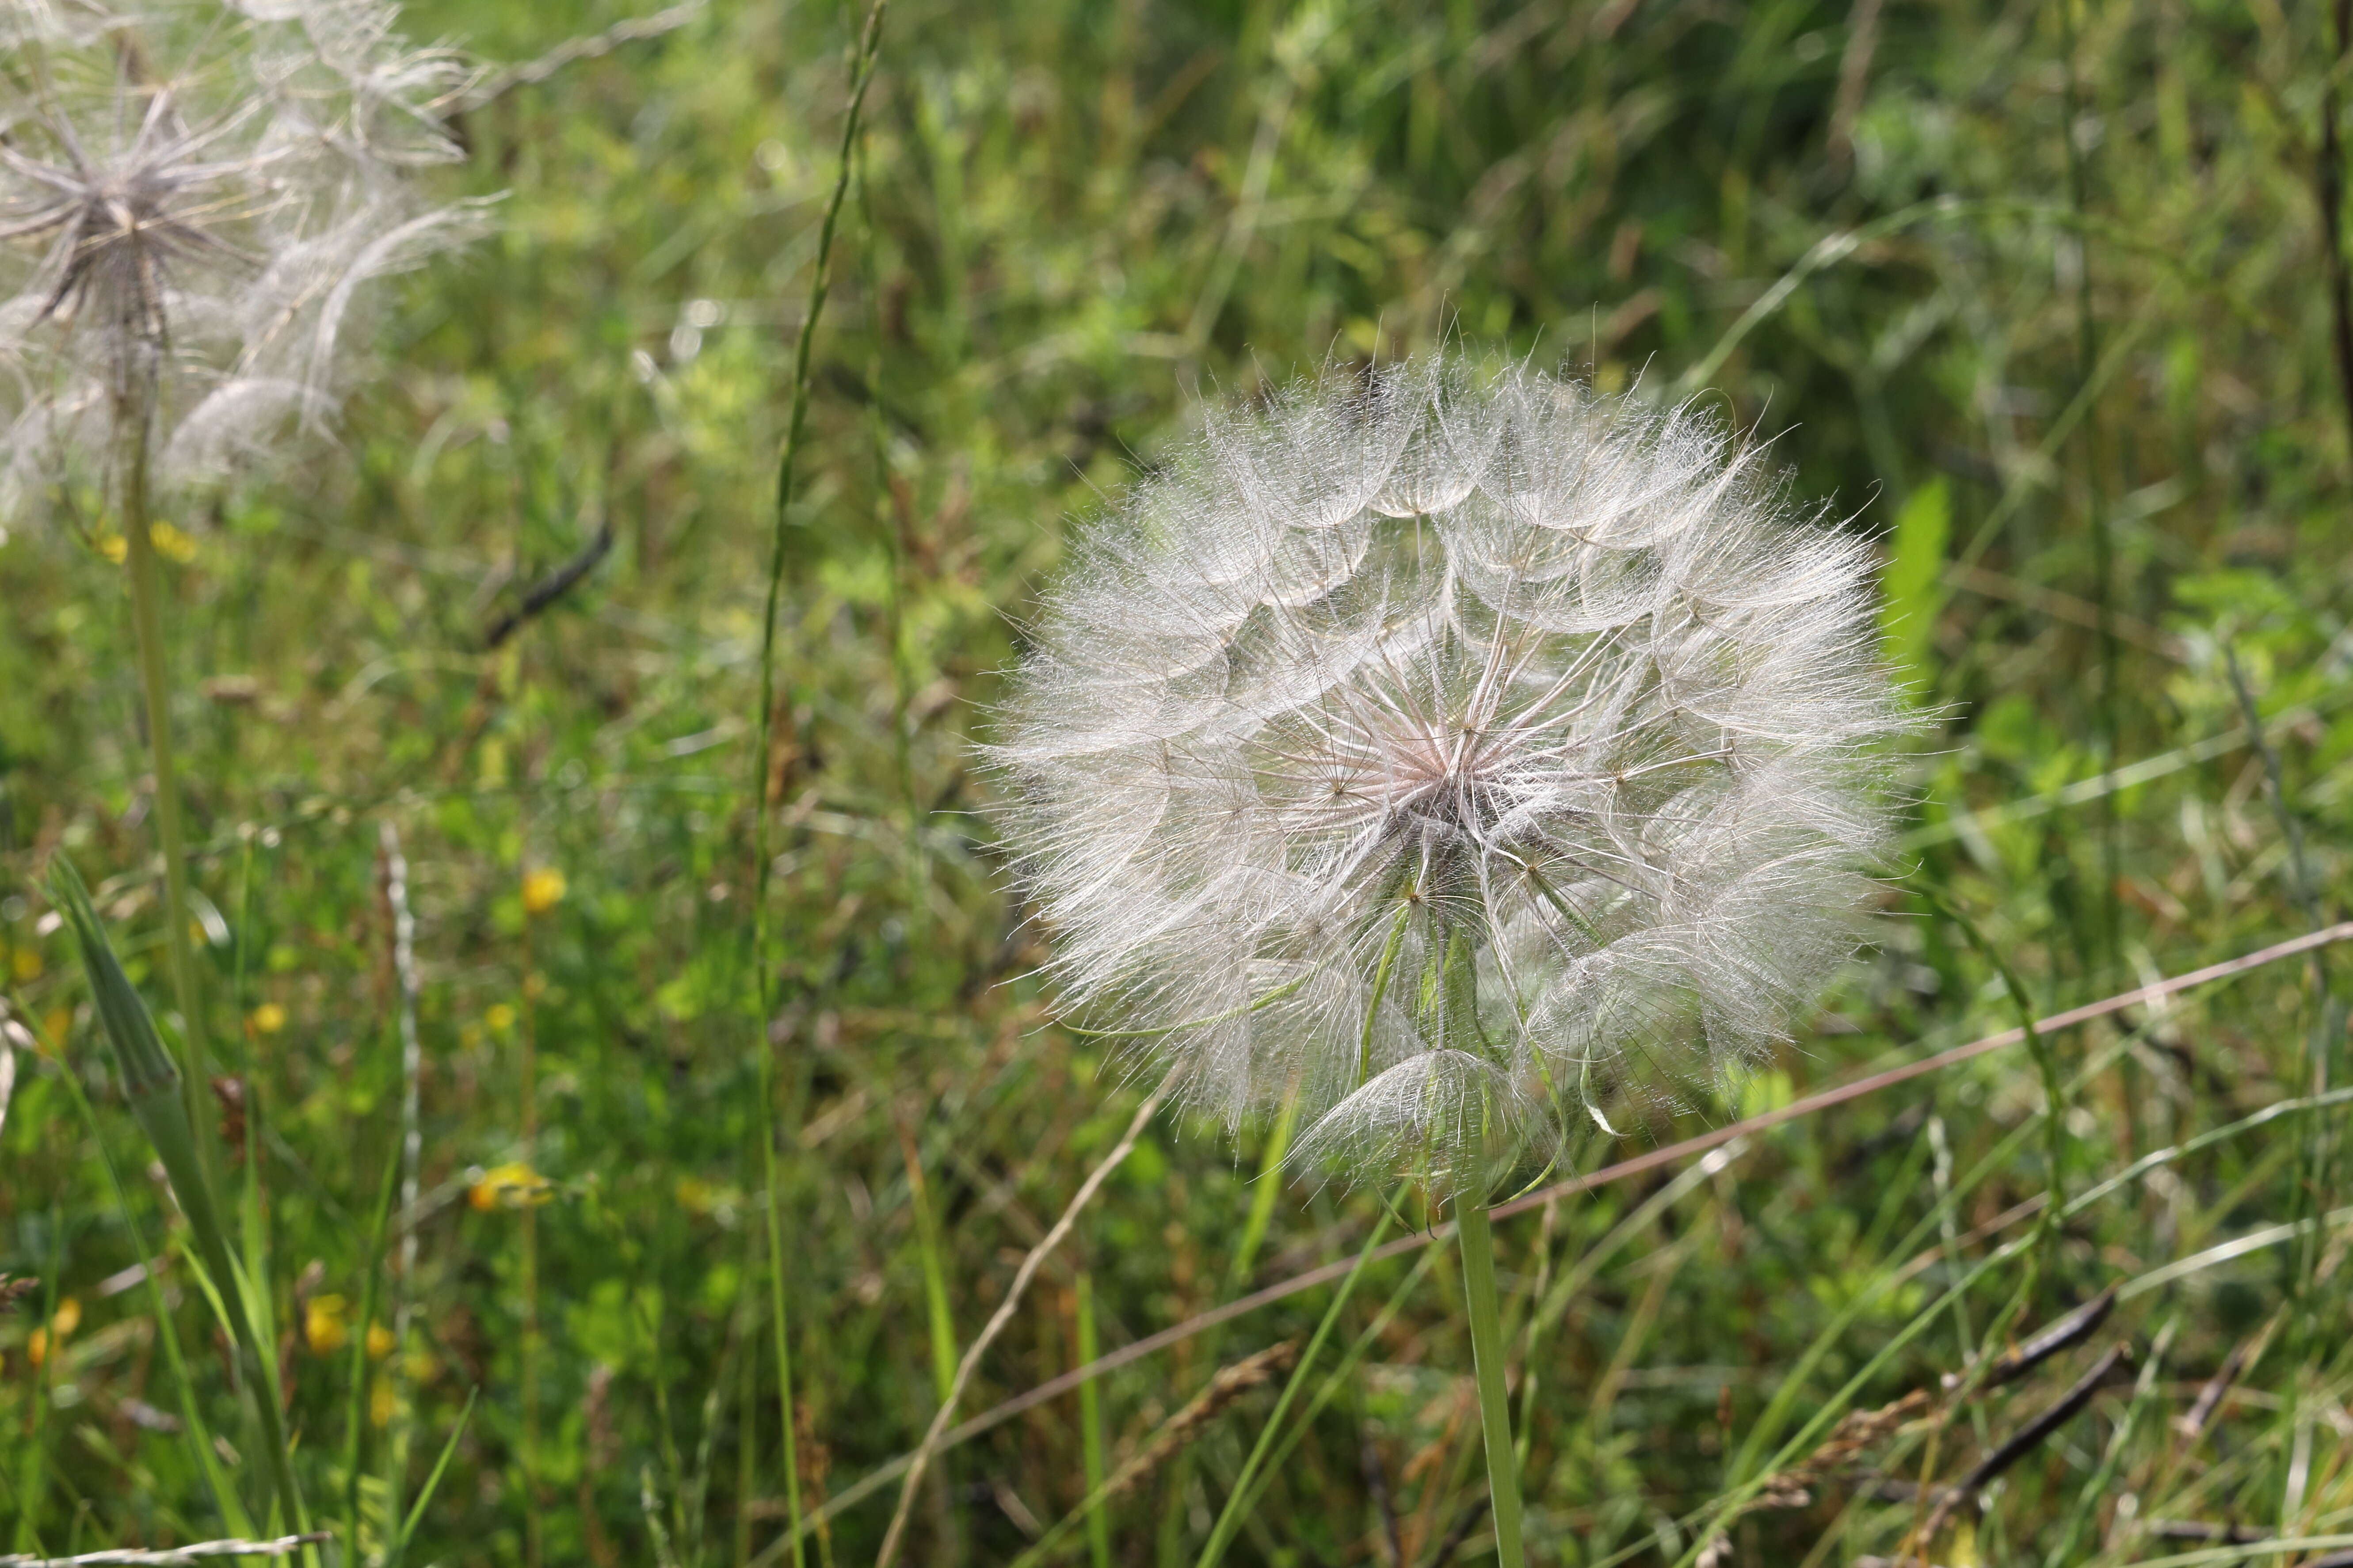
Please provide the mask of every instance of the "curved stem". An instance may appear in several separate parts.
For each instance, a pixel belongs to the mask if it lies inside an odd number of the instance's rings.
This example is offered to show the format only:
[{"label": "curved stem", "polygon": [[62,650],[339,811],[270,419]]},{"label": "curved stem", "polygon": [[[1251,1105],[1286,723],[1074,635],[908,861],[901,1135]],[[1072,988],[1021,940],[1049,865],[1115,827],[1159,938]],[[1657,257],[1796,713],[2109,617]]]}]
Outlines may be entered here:
[{"label": "curved stem", "polygon": [[1488,1210],[1483,1200],[1473,1202],[1467,1194],[1457,1205],[1457,1237],[1464,1269],[1464,1283],[1491,1492],[1499,1568],[1525,1568],[1522,1535],[1522,1507],[1516,1451],[1511,1432],[1505,1361]]}]

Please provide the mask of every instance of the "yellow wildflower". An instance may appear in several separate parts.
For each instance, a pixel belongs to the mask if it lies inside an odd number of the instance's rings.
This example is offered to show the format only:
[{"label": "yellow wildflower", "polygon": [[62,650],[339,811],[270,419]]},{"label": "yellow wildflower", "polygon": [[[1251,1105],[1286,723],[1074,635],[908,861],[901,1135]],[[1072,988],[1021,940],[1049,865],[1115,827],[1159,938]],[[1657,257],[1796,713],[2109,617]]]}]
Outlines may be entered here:
[{"label": "yellow wildflower", "polygon": [[515,1009],[508,1004],[501,1003],[491,1005],[485,1013],[485,1022],[493,1032],[502,1034],[512,1028],[516,1020]]},{"label": "yellow wildflower", "polygon": [[546,913],[565,898],[567,888],[566,879],[561,871],[551,868],[539,868],[529,872],[523,879],[522,896],[525,910],[533,915]]},{"label": "yellow wildflower", "polygon": [[346,1318],[347,1302],[342,1295],[330,1293],[314,1296],[305,1305],[303,1329],[306,1342],[312,1352],[322,1356],[333,1353],[348,1343],[349,1332]]},{"label": "yellow wildflower", "polygon": [[480,1212],[499,1206],[512,1207],[534,1206],[548,1202],[553,1195],[552,1184],[524,1163],[518,1162],[502,1164],[480,1173],[469,1190],[469,1204]]},{"label": "yellow wildflower", "polygon": [[152,525],[150,531],[151,542],[158,553],[181,564],[186,564],[194,560],[197,552],[197,546],[195,539],[170,522],[158,522]]},{"label": "yellow wildflower", "polygon": [[380,1360],[390,1353],[396,1343],[392,1331],[382,1323],[370,1323],[365,1339],[367,1355],[374,1360]]},{"label": "yellow wildflower", "polygon": [[[192,562],[197,553],[197,542],[192,536],[170,522],[158,522],[150,527],[150,539],[157,553],[184,565]],[[127,558],[127,541],[122,535],[110,532],[99,535],[95,542],[97,549],[109,561],[120,566]]]},{"label": "yellow wildflower", "polygon": [[372,1425],[379,1428],[388,1426],[396,1412],[396,1402],[393,1384],[387,1376],[380,1375],[374,1380],[370,1392],[369,1416]]},{"label": "yellow wildflower", "polygon": [[252,1033],[260,1036],[273,1035],[282,1030],[287,1021],[286,1009],[275,1003],[263,1003],[253,1010],[248,1016],[248,1026]]},{"label": "yellow wildflower", "polygon": [[77,1297],[66,1297],[59,1301],[48,1326],[33,1330],[26,1342],[26,1354],[31,1365],[37,1368],[45,1364],[52,1345],[61,1345],[63,1341],[76,1331],[81,1320],[81,1310]]},{"label": "yellow wildflower", "polygon": [[39,951],[30,947],[17,947],[10,953],[10,966],[15,978],[18,983],[28,983],[39,977],[45,969]]}]

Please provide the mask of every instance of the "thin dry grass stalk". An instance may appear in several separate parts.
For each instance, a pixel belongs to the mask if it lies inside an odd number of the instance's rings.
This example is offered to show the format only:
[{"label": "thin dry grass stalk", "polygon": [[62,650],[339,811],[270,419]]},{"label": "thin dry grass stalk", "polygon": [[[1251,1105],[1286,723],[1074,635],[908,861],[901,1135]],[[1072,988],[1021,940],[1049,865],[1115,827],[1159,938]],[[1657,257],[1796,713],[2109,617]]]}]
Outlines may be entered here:
[{"label": "thin dry grass stalk", "polygon": [[1103,1494],[1106,1503],[1140,1487],[1222,1412],[1247,1393],[1287,1373],[1297,1360],[1298,1344],[1287,1340],[1219,1370],[1207,1386],[1156,1431],[1151,1439],[1108,1481]]},{"label": "thin dry grass stalk", "polygon": [[265,1540],[221,1540],[162,1550],[104,1550],[62,1558],[12,1554],[0,1557],[0,1568],[95,1568],[99,1565],[162,1565],[187,1563],[213,1558],[251,1556],[281,1557],[330,1538],[323,1531]]},{"label": "thin dry grass stalk", "polygon": [[5,1131],[7,1114],[13,1097],[16,1073],[14,1036],[22,1029],[8,1017],[5,1002],[0,1002],[0,1131]]},{"label": "thin dry grass stalk", "polygon": [[1769,1479],[1757,1500],[1760,1508],[1790,1509],[1810,1506],[1816,1486],[1822,1479],[1847,1468],[1864,1449],[1879,1443],[1929,1410],[1935,1398],[1927,1389],[1917,1389],[1877,1409],[1850,1411],[1824,1442],[1803,1462]]},{"label": "thin dry grass stalk", "polygon": [[948,1396],[939,1407],[920,1446],[910,1458],[898,1502],[874,1567],[889,1568],[902,1542],[915,1492],[933,1456],[944,1446],[949,1424],[982,1356],[1007,1326],[1042,1262],[1068,1237],[1078,1216],[1109,1176],[1130,1154],[1150,1119],[1174,1088],[1173,1082],[1164,1082],[1138,1109],[1119,1142],[1084,1181],[1054,1226],[1023,1260],[995,1314],[962,1356]]}]

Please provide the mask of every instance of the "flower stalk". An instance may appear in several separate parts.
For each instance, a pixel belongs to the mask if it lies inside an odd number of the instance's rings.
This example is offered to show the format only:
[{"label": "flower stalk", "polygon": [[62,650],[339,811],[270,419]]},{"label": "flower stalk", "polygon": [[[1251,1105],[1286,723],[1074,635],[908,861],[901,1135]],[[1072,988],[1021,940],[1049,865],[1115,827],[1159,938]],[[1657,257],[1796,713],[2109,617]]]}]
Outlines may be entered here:
[{"label": "flower stalk", "polygon": [[164,876],[163,910],[174,998],[179,1011],[184,1063],[180,1082],[196,1157],[208,1176],[221,1170],[208,1100],[211,1079],[200,982],[188,936],[189,900],[181,795],[172,736],[170,667],[164,639],[161,584],[152,533],[150,476],[151,398],[134,390],[119,416],[122,458],[120,476],[120,521],[126,542],[125,562],[153,780],[153,807]]},{"label": "flower stalk", "polygon": [[1492,1500],[1492,1514],[1500,1568],[1525,1568],[1517,1456],[1510,1424],[1506,1365],[1487,1202],[1466,1195],[1457,1203],[1457,1239],[1463,1267],[1466,1314],[1470,1329]]}]

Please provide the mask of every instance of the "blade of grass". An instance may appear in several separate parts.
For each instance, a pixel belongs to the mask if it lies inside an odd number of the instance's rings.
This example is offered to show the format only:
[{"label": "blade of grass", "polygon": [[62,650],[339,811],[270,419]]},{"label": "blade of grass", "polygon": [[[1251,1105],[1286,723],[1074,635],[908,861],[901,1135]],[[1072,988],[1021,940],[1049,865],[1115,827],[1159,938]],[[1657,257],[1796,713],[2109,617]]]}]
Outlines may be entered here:
[{"label": "blade of grass", "polygon": [[191,1260],[216,1295],[237,1349],[259,1423],[270,1485],[287,1521],[301,1533],[311,1528],[296,1485],[275,1391],[274,1361],[256,1334],[257,1325],[230,1243],[188,1122],[177,1069],[163,1047],[144,1003],[123,973],[78,876],[62,856],[53,862],[52,899],[73,931],[97,1009],[112,1045],[133,1114],[149,1136],[195,1238],[197,1253]]},{"label": "blade of grass", "polygon": [[403,1521],[386,1560],[387,1568],[400,1568],[408,1546],[459,1443],[479,1397],[480,1389],[470,1390],[466,1403]]},{"label": "blade of grass", "polygon": [[953,1388],[958,1352],[939,1234],[930,1202],[920,1153],[903,1124],[899,1131],[909,1184],[911,1207],[924,1286],[936,1398],[944,1403]]},{"label": "blade of grass", "polygon": [[375,1319],[385,1241],[400,1173],[400,1161],[388,1159],[380,1184],[371,1240],[364,1266],[361,1310],[352,1339],[344,1459],[344,1541],[349,1563],[362,1561],[359,1531],[363,1436],[367,1415],[366,1377],[369,1336]]}]

